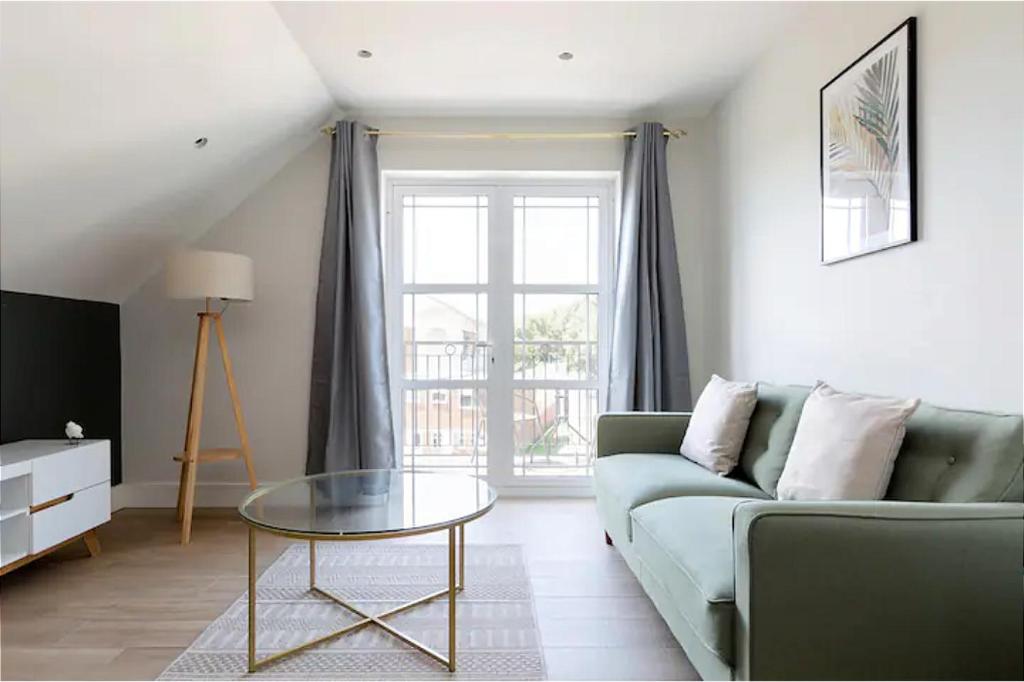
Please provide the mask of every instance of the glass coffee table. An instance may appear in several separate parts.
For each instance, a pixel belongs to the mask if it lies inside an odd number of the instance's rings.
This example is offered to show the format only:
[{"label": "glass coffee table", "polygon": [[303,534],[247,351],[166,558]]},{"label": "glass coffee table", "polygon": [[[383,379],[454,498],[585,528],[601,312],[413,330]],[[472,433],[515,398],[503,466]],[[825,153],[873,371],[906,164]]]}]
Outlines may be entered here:
[{"label": "glass coffee table", "polygon": [[[494,506],[497,494],[486,482],[467,475],[411,472],[396,470],[363,470],[309,476],[259,488],[246,497],[239,507],[240,516],[249,526],[248,555],[248,671],[252,672],[271,663],[364,627],[374,625],[431,657],[454,672],[456,668],[455,606],[456,594],[464,588],[465,524],[482,516]],[[448,586],[413,601],[377,614],[371,615],[318,587],[316,583],[316,543],[323,541],[353,541],[384,540],[443,531],[448,531]],[[256,583],[255,542],[256,530],[309,542],[309,590],[353,612],[359,620],[331,633],[290,649],[260,659],[256,658]],[[448,598],[448,652],[445,656],[397,630],[383,619],[443,596]]]}]

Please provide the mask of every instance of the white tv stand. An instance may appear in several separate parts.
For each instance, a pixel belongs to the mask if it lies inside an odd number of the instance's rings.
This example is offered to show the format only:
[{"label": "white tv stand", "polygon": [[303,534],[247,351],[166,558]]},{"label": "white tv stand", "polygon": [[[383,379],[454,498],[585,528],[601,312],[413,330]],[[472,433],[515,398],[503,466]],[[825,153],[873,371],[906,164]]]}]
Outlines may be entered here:
[{"label": "white tv stand", "polygon": [[95,529],[110,519],[110,440],[81,440],[78,445],[70,445],[64,440],[24,440],[0,446],[0,576],[70,543],[83,538],[91,556],[99,555],[100,547]]}]

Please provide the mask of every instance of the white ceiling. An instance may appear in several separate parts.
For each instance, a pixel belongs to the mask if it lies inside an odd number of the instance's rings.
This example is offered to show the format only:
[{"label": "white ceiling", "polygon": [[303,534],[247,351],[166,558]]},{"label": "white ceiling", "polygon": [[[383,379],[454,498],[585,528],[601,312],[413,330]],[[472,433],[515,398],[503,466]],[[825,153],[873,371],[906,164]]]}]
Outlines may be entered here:
[{"label": "white ceiling", "polygon": [[[6,289],[121,302],[156,270],[169,246],[204,231],[312,140],[334,105],[313,67],[268,3],[2,3],[0,12],[0,286]],[[201,135],[210,138],[204,150],[193,149],[192,141]]]},{"label": "white ceiling", "polygon": [[[153,274],[170,248],[205,232],[316,138],[316,129],[340,108],[369,114],[415,116],[513,116],[639,117],[649,111],[669,111],[681,117],[705,114],[804,3],[690,2],[659,3],[467,2],[244,2],[6,3],[0,3],[0,288],[115,302],[124,300]],[[191,142],[202,135],[210,139],[204,150],[194,149]],[[374,51],[372,60],[356,58],[359,48]],[[571,62],[556,59],[564,49],[577,55]]]},{"label": "white ceiling", "polygon": [[[804,3],[748,2],[278,2],[274,5],[340,105],[355,110],[402,115],[571,115],[612,116],[668,108],[682,116],[703,116],[759,54],[801,10]],[[362,48],[374,52],[372,59],[360,59],[355,53]],[[566,50],[575,54],[573,61],[560,61],[556,56]]]}]

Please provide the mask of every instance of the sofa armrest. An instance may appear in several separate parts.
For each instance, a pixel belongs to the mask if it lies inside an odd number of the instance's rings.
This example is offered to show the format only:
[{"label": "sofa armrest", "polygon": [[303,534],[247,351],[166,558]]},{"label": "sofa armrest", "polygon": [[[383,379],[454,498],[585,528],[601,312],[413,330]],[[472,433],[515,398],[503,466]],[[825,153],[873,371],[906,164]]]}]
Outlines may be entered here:
[{"label": "sofa armrest", "polygon": [[622,453],[678,453],[685,429],[692,413],[672,412],[612,412],[599,415],[597,423],[596,457]]},{"label": "sofa armrest", "polygon": [[736,666],[739,679],[1020,679],[1024,675],[1022,565],[1024,550],[1024,503],[954,504],[899,502],[803,502],[753,501],[739,505],[734,514],[734,554],[736,565]]}]

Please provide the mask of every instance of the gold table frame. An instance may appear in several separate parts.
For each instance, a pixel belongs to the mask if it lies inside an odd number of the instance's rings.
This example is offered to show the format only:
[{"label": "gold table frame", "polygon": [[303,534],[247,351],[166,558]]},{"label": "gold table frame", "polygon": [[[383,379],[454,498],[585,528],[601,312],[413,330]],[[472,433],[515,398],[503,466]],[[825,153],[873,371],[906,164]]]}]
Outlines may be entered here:
[{"label": "gold table frame", "polygon": [[[280,529],[254,522],[243,514],[242,518],[249,527],[248,532],[248,672],[252,673],[265,666],[310,648],[370,625],[375,625],[410,646],[429,656],[452,672],[456,671],[456,594],[464,590],[465,546],[465,524],[482,516],[492,509],[497,496],[488,505],[471,515],[440,524],[411,529],[388,532],[345,534],[306,533]],[[448,533],[448,587],[381,613],[371,615],[322,589],[316,585],[316,543],[321,541],[338,542],[392,539],[436,532],[446,528]],[[319,638],[261,659],[256,658],[256,558],[255,539],[257,530],[284,537],[307,540],[309,544],[309,565],[310,591],[331,600],[358,616],[360,620]],[[445,595],[448,595],[448,651],[446,656],[434,650],[386,623],[382,620]]]}]

